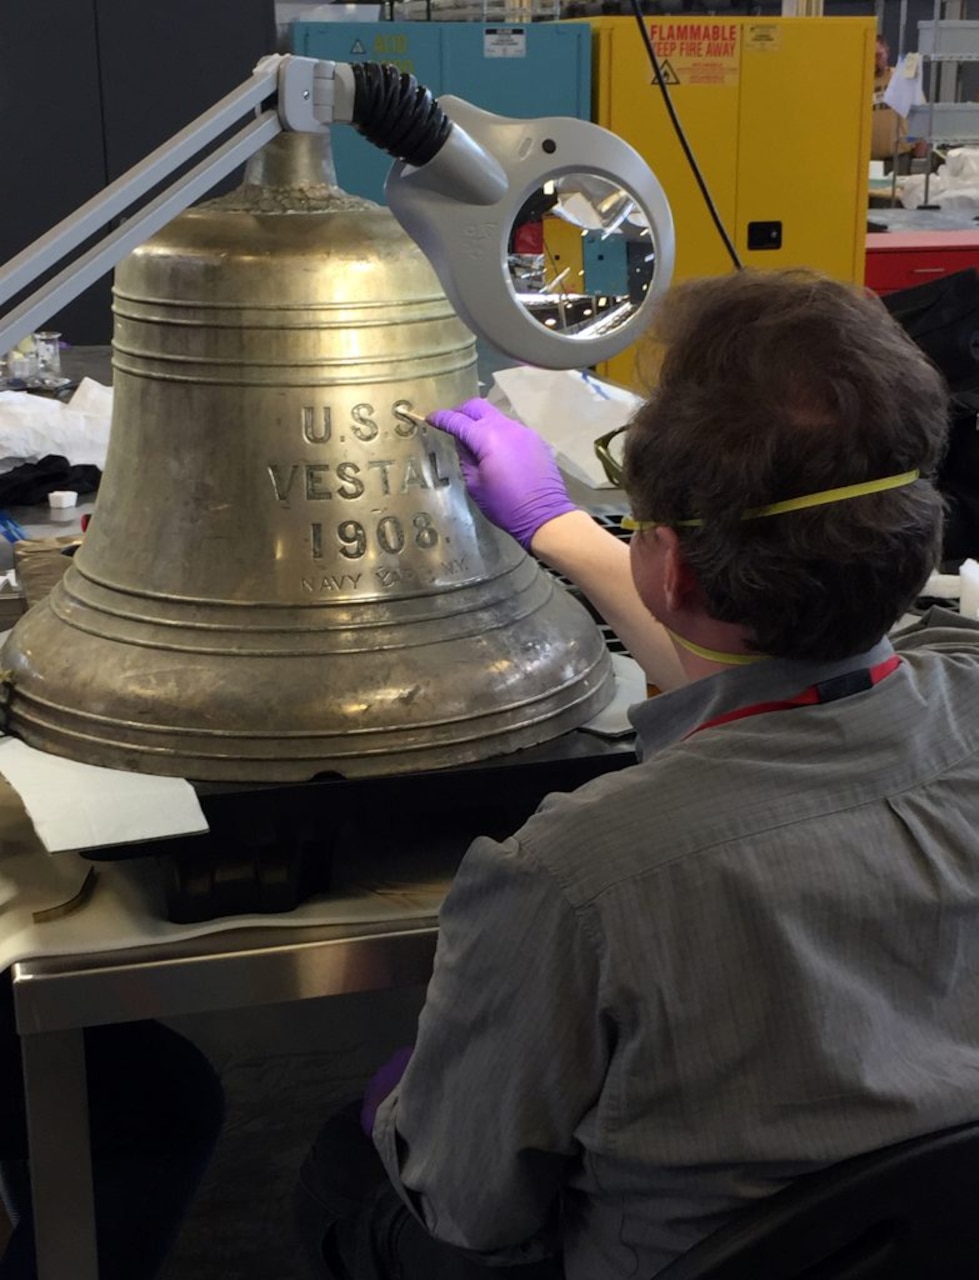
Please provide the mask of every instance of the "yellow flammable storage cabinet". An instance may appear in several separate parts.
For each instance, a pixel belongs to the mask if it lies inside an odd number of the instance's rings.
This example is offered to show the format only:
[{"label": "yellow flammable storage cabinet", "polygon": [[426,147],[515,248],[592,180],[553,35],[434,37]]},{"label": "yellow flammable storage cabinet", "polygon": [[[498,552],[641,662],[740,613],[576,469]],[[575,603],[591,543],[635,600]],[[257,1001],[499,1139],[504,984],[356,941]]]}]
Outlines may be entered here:
[{"label": "yellow flammable storage cabinet", "polygon": [[[695,16],[646,18],[676,111],[724,224],[745,266],[762,269],[805,266],[845,281],[863,282],[875,31],[874,18],[824,17],[772,18]],[[675,217],[677,243],[676,279],[727,272],[733,268],[673,129],[634,18],[593,18],[593,119],[625,139],[643,155],[664,187]],[[633,384],[634,348],[602,367],[601,372],[617,382]]]}]

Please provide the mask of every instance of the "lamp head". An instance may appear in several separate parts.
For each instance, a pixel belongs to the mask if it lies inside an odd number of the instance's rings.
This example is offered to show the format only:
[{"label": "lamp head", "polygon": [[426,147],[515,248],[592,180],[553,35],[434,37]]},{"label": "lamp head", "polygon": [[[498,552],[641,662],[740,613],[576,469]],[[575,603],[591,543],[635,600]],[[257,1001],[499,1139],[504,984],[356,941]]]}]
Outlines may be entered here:
[{"label": "lamp head", "polygon": [[[470,328],[505,354],[523,362],[550,368],[581,368],[606,360],[634,342],[646,327],[656,303],[670,285],[676,246],[671,212],[661,186],[638,153],[617,136],[587,121],[562,117],[521,120],[496,116],[455,97],[443,96],[438,104],[454,124],[449,140],[432,160],[418,168],[399,160],[392,166],[384,190],[392,213],[429,258],[453,306]],[[568,325],[554,324],[555,308],[565,307],[578,281],[561,280],[561,292],[532,293],[520,289],[510,269],[510,236],[528,202],[553,206],[554,214],[619,247],[630,245],[628,289]]]},{"label": "lamp head", "polygon": [[[411,77],[383,64],[348,64],[273,54],[259,63],[250,79],[0,269],[0,307],[98,234],[103,236],[0,319],[0,351],[6,351],[285,128],[319,133],[336,123],[352,123],[374,143],[400,156],[389,173],[385,190],[392,213],[429,258],[452,304],[471,329],[513,359],[550,368],[580,368],[609,359],[639,337],[672,277],[675,235],[669,205],[657,180],[637,152],[617,136],[589,122],[567,117],[522,120],[496,116],[453,96],[436,100]],[[510,270],[511,233],[526,209],[549,204],[560,217],[611,243],[629,244],[628,285],[590,308],[573,290],[575,280],[544,281],[544,293],[521,290]],[[120,221],[118,216],[140,199],[146,203]],[[149,198],[162,181],[179,172],[169,186]],[[212,148],[193,168],[181,170],[207,148]],[[568,323],[568,301],[581,303]],[[225,131],[243,121],[237,132],[222,141]]]}]

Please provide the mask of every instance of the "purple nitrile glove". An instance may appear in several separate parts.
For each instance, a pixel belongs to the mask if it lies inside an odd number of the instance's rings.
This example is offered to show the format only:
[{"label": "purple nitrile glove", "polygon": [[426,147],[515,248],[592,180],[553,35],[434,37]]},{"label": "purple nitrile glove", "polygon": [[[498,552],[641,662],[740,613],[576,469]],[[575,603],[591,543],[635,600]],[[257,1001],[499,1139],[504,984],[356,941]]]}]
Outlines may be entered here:
[{"label": "purple nitrile glove", "polygon": [[365,1091],[360,1116],[361,1127],[366,1136],[371,1137],[378,1107],[400,1082],[414,1049],[410,1046],[398,1049],[375,1073],[368,1082]]},{"label": "purple nitrile glove", "polygon": [[454,437],[457,442],[462,472],[468,493],[487,519],[513,536],[528,551],[532,538],[541,526],[557,516],[577,509],[567,492],[550,447],[537,433],[500,412],[483,399],[473,399],[454,410],[440,410],[428,415],[428,421]]}]

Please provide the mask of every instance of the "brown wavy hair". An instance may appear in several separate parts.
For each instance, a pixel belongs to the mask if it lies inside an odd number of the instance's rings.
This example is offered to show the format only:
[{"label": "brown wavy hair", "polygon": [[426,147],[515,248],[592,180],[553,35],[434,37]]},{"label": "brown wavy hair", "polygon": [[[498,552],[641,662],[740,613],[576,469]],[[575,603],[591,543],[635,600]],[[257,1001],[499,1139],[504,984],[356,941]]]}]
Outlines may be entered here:
[{"label": "brown wavy hair", "polygon": [[[756,651],[778,656],[834,660],[864,651],[879,639],[913,602],[940,556],[944,504],[932,481],[947,441],[948,395],[942,376],[873,295],[808,272],[745,272],[681,284],[666,297],[650,335],[645,367],[653,360],[655,387],[626,432],[625,484],[636,517],[676,527],[712,617],[746,627]],[[916,469],[922,477],[907,487],[759,519],[741,519],[746,509]],[[703,527],[685,528],[679,521],[703,519]]]}]

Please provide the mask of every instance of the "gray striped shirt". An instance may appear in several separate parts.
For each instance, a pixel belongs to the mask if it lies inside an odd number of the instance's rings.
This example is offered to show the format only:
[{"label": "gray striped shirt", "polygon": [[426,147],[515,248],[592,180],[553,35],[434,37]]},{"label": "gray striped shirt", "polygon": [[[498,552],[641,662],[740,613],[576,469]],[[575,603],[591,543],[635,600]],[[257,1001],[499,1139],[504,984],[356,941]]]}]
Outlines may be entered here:
[{"label": "gray striped shirt", "polygon": [[759,714],[685,736],[705,720],[743,706],[794,696],[808,686],[889,656],[889,640],[859,659],[824,665],[773,660],[731,670],[654,699],[634,709],[641,763],[548,800],[513,839],[472,845],[442,910],[438,952],[413,1058],[400,1088],[382,1105],[373,1136],[396,1187],[436,1236],[497,1261],[531,1259],[560,1239],[569,1280],[648,1278],[747,1204],[817,1166],[979,1116],[979,629],[943,622],[898,636],[901,667],[875,687],[836,702]]}]

